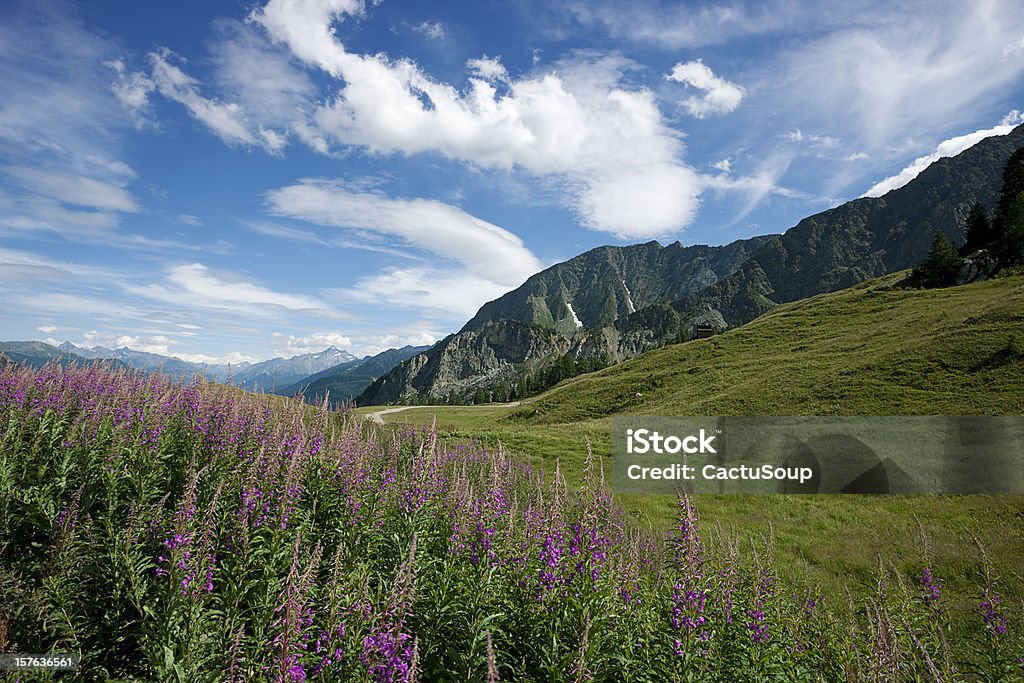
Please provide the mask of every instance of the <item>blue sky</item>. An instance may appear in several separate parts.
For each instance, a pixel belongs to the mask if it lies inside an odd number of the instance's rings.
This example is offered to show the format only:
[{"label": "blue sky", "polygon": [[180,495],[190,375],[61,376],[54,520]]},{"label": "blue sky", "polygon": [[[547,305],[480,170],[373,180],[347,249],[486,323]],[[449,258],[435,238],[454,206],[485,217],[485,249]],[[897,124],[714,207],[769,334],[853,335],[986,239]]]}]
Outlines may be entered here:
[{"label": "blue sky", "polygon": [[937,156],[949,155],[1021,121],[1024,62],[1024,6],[1017,2],[754,2],[483,1],[470,3],[326,0],[59,3],[38,1],[0,5],[0,337],[123,346],[197,360],[253,360],[338,346],[360,355],[394,346],[428,343],[460,327],[482,303],[512,289],[537,270],[599,245],[648,241],[721,244],[751,235],[785,231],[801,218],[865,194],[878,194],[906,182]]}]

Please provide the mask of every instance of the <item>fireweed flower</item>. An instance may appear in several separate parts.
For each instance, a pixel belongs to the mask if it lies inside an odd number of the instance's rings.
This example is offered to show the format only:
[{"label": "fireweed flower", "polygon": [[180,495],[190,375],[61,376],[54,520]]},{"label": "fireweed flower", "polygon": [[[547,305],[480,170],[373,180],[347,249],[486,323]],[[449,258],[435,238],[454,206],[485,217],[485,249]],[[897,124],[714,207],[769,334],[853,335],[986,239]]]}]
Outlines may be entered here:
[{"label": "fireweed flower", "polygon": [[744,625],[750,633],[751,641],[756,644],[763,644],[769,641],[769,631],[765,621],[765,617],[762,606],[759,603],[756,608],[746,610],[747,621]]},{"label": "fireweed flower", "polygon": [[994,636],[998,637],[1007,634],[1007,622],[1006,617],[1001,608],[1002,601],[1000,597],[986,590],[979,603],[978,607],[982,614],[983,621],[986,627]]},{"label": "fireweed flower", "polygon": [[318,676],[329,667],[341,662],[343,658],[343,650],[338,642],[344,639],[347,626],[343,623],[333,630],[324,630],[320,631],[314,646],[314,654],[321,654],[321,659],[311,670],[312,677]]},{"label": "fireweed flower", "polygon": [[938,604],[941,597],[941,584],[928,566],[922,571],[921,584],[924,594],[923,598],[926,605],[933,606],[939,609]]},{"label": "fireweed flower", "polygon": [[385,629],[364,638],[360,662],[366,666],[368,672],[376,683],[406,683],[409,679],[411,661],[413,656],[412,636],[396,627]]}]

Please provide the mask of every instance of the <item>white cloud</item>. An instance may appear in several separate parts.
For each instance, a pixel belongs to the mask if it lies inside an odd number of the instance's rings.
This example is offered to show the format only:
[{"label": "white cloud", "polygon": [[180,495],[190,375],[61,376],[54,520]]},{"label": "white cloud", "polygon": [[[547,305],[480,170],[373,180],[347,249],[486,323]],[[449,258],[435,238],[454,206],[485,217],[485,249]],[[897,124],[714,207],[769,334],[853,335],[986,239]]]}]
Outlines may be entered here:
[{"label": "white cloud", "polygon": [[273,309],[282,309],[307,312],[338,317],[338,313],[330,309],[322,302],[312,297],[273,291],[234,273],[212,271],[203,264],[193,263],[170,268],[165,282],[161,284],[150,284],[142,287],[129,285],[125,287],[132,293],[154,300],[173,304],[241,312],[257,316],[262,315]]},{"label": "white cloud", "polygon": [[239,105],[250,129],[257,130],[267,150],[279,151],[287,145],[290,136],[294,135],[315,149],[319,143],[317,134],[310,125],[309,120],[317,95],[316,87],[298,62],[287,50],[273,44],[258,26],[230,20],[221,20],[216,23],[217,37],[213,50],[216,83],[224,96]]},{"label": "white cloud", "polygon": [[821,146],[827,148],[831,148],[838,145],[839,141],[836,137],[813,134],[805,134],[798,128],[783,134],[784,139],[794,142],[805,142]]},{"label": "white cloud", "polygon": [[1009,134],[1015,126],[1024,121],[1024,116],[1015,110],[1006,115],[1000,124],[992,128],[980,130],[964,135],[958,136],[941,142],[933,153],[918,158],[898,173],[881,180],[866,191],[862,196],[869,197],[879,197],[892,190],[903,186],[915,178],[930,165],[939,158],[955,156],[988,137]]},{"label": "white cloud", "polygon": [[55,333],[61,329],[56,326],[52,325],[41,325],[36,327],[36,331],[46,334],[51,335]]},{"label": "white cloud", "polygon": [[[954,129],[982,114],[1019,81],[1024,68],[1024,59],[1001,59],[1004,45],[1019,39],[1024,22],[1024,4],[996,0],[968,3],[949,0],[941,2],[877,3],[861,14],[865,21],[839,26],[783,52],[761,75],[761,87],[777,115],[804,128],[818,127],[826,122],[858,151],[865,151],[877,158],[892,156],[892,147],[925,136],[930,132]],[[824,7],[813,16],[825,17]]]},{"label": "white cloud", "polygon": [[708,4],[696,8],[693,3],[633,2],[627,3],[593,0],[571,0],[563,3],[574,19],[587,26],[600,27],[615,37],[643,43],[651,43],[671,49],[692,48],[718,44],[734,38],[771,33],[781,30],[793,31],[803,23],[810,23],[812,19],[806,15],[816,14],[804,3],[794,3],[784,0],[773,2]]},{"label": "white cloud", "polygon": [[141,128],[150,123],[148,119],[149,96],[156,88],[155,84],[145,73],[129,71],[123,61],[119,59],[114,59],[103,63],[115,72],[118,80],[111,85],[113,93],[132,115],[137,127]]},{"label": "white cloud", "polygon": [[700,60],[683,63],[677,63],[665,78],[703,91],[703,95],[690,97],[680,102],[690,114],[698,118],[705,118],[712,114],[722,114],[734,111],[739,105],[744,95],[744,88],[717,76]]},{"label": "white cloud", "polygon": [[15,279],[11,276],[16,270],[27,273],[31,279],[55,283],[74,279],[108,281],[116,278],[116,273],[108,269],[71,262],[52,259],[28,252],[0,247],[0,283],[9,282]]},{"label": "white cloud", "polygon": [[712,164],[712,167],[727,174],[731,172],[731,160],[728,158],[726,158]]},{"label": "white cloud", "polygon": [[[623,85],[623,75],[637,65],[619,57],[584,55],[555,64],[553,71],[506,82],[500,95],[494,83],[480,76],[470,78],[465,90],[434,80],[408,59],[392,60],[383,54],[365,55],[348,52],[336,35],[334,22],[362,14],[363,4],[352,0],[303,1],[272,0],[249,16],[264,27],[275,41],[287,45],[296,56],[340,80],[337,96],[317,108],[312,119],[325,139],[341,145],[362,147],[374,153],[436,153],[481,167],[510,170],[520,167],[536,175],[560,177],[585,225],[629,239],[674,233],[692,220],[697,204],[699,177],[679,159],[683,149],[678,134],[664,124],[654,93],[645,88]],[[474,60],[468,65],[480,75],[494,77],[500,73],[496,60]],[[611,208],[603,198],[609,192],[623,203]],[[715,95],[715,107],[728,100],[730,95]],[[633,192],[653,184],[660,192]]]},{"label": "white cloud", "polygon": [[176,339],[161,334],[153,335],[119,334],[92,329],[83,333],[81,339],[76,345],[85,348],[103,347],[110,349],[127,348],[134,351],[157,354],[179,359],[190,363],[220,365],[232,363],[254,362],[258,359],[250,355],[234,351],[218,356],[203,354],[193,354],[178,352],[173,347],[181,344]]},{"label": "white cloud", "polygon": [[45,2],[6,3],[0,23],[0,83],[4,84],[0,105],[0,154],[12,185],[0,207],[0,226],[14,230],[50,230],[72,239],[114,231],[121,211],[138,212],[139,205],[126,187],[135,179],[135,172],[117,157],[122,134],[131,124],[110,87],[110,70],[102,65],[115,57],[115,45],[86,28],[74,6]]},{"label": "white cloud", "polygon": [[195,263],[172,268],[168,280],[177,285],[187,292],[208,300],[218,302],[270,305],[299,310],[320,308],[320,303],[309,297],[279,293],[247,281],[239,277],[225,274],[215,274],[202,264]]},{"label": "white cloud", "polygon": [[103,210],[125,212],[139,212],[139,207],[131,193],[118,185],[82,175],[47,171],[37,168],[19,167],[2,167],[3,172],[15,178],[23,185],[37,193],[51,198],[63,203]]},{"label": "white cloud", "polygon": [[239,352],[233,351],[225,354],[216,356],[205,354],[174,353],[175,357],[190,363],[214,365],[237,365],[243,363],[253,363],[259,360],[257,357]]},{"label": "white cloud", "polygon": [[427,268],[390,268],[379,274],[361,279],[352,288],[335,292],[338,299],[413,311],[426,311],[450,321],[464,320],[474,315],[481,305],[506,293],[512,287],[499,285],[488,279],[470,272],[459,271],[453,272]]},{"label": "white cloud", "polygon": [[274,333],[275,353],[287,357],[318,352],[330,347],[342,349],[348,349],[353,345],[350,337],[337,332],[319,332],[304,336],[297,336],[290,334]]},{"label": "white cloud", "polygon": [[178,221],[185,224],[197,227],[204,225],[202,219],[196,216],[188,214],[182,214],[177,217]]},{"label": "white cloud", "polygon": [[192,116],[228,144],[261,147],[272,155],[281,155],[293,134],[318,151],[327,152],[326,144],[308,122],[316,90],[306,73],[296,66],[290,54],[273,44],[254,26],[223,18],[213,23],[217,35],[212,47],[215,85],[224,96],[223,100],[204,96],[196,79],[186,73],[180,64],[185,62],[166,48],[147,54],[151,73],[129,71],[121,59],[105,63],[116,72],[118,79],[112,86],[114,92],[139,125],[145,124],[151,93],[155,91],[167,98],[183,105]]},{"label": "white cloud", "polygon": [[173,342],[168,337],[161,335],[146,337],[127,335],[121,335],[115,341],[115,348],[127,347],[137,351],[165,355],[170,355],[170,346]]},{"label": "white cloud", "polygon": [[[327,247],[347,249],[357,249],[396,256],[404,259],[415,260],[424,260],[411,252],[387,246],[382,237],[362,230],[358,239],[342,235],[327,237],[312,232],[274,223],[264,222],[246,224],[249,228],[258,233],[275,237]],[[374,236],[381,238],[373,241]]]},{"label": "white cloud", "polygon": [[467,70],[473,75],[488,81],[508,81],[508,74],[506,69],[499,58],[490,58],[485,55],[481,58],[468,60],[466,63]]},{"label": "white cloud", "polygon": [[1008,57],[1024,52],[1024,36],[1021,39],[1013,43],[1008,44],[1002,51],[1002,56],[1005,60]]},{"label": "white cloud", "polygon": [[381,194],[360,189],[351,189],[338,181],[307,179],[298,184],[270,191],[266,195],[271,213],[320,225],[353,230],[365,230],[399,237],[411,244],[445,258],[456,260],[480,278],[504,286],[517,286],[528,276],[540,270],[541,264],[516,235],[469,214],[454,206],[428,199],[392,199]]},{"label": "white cloud", "polygon": [[432,39],[443,39],[445,36],[444,26],[439,22],[431,22],[423,21],[412,29],[415,31],[421,33]]},{"label": "white cloud", "polygon": [[365,7],[361,0],[271,0],[260,10],[254,10],[248,18],[263,25],[276,40],[286,43],[300,59],[323,68],[333,76],[342,76],[344,63],[348,57],[335,36],[333,22],[348,16],[360,16]]},{"label": "white cloud", "polygon": [[407,346],[431,346],[440,338],[439,333],[428,331],[411,331],[407,332],[392,333],[376,336],[363,337],[359,346],[360,354],[371,355],[376,355],[386,350],[394,348],[401,348]]},{"label": "white cloud", "polygon": [[[148,58],[152,68],[152,80],[159,92],[164,96],[185,106],[191,115],[208,127],[225,142],[229,144],[258,145],[261,141],[248,129],[241,107],[235,102],[224,103],[205,97],[200,93],[197,81],[170,61],[175,57],[168,49],[149,53]],[[270,151],[275,151],[273,147],[268,147]]]},{"label": "white cloud", "polygon": [[735,224],[743,219],[766,197],[771,195],[789,198],[801,198],[806,199],[807,195],[781,185],[780,180],[784,175],[790,164],[790,158],[784,156],[772,155],[761,161],[755,171],[750,175],[734,176],[730,164],[727,171],[716,175],[708,175],[703,178],[706,188],[720,192],[735,192],[743,195],[743,203],[738,212],[731,220],[730,224]]}]

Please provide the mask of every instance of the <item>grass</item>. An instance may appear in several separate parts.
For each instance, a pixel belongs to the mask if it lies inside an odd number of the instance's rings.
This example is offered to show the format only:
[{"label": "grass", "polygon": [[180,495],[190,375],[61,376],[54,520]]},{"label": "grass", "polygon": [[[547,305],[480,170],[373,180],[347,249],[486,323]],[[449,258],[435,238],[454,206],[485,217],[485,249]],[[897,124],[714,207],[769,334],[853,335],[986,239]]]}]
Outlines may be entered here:
[{"label": "grass", "polygon": [[[744,549],[697,532],[697,510],[684,501],[670,534],[648,534],[627,529],[595,462],[588,456],[579,496],[566,495],[563,480],[542,477],[500,449],[484,449],[459,439],[439,439],[434,429],[380,430],[353,416],[201,381],[187,384],[158,375],[50,364],[38,370],[9,366],[0,371],[0,652],[73,653],[81,657],[75,680],[216,681],[360,681],[364,683],[412,683],[416,681],[673,681],[733,683],[739,681],[1018,680],[1024,642],[1015,595],[991,575],[978,576],[969,590],[989,596],[988,606],[951,604],[949,579],[939,573],[940,590],[921,561],[911,583],[884,567],[871,575],[877,590],[851,598],[779,576],[772,544],[744,541]],[[860,520],[836,516],[834,535]],[[36,671],[30,680],[62,680],[63,674]]]},{"label": "grass", "polygon": [[[850,289],[784,305],[746,325],[717,336],[655,350],[614,367],[569,380],[515,407],[416,407],[384,416],[385,422],[425,424],[435,421],[444,435],[502,444],[550,470],[557,459],[571,486],[578,480],[587,439],[598,456],[610,457],[611,417],[618,415],[1018,415],[1024,411],[1024,277],[1016,276],[941,290],[906,290],[895,287],[904,274],[893,274]],[[891,563],[910,576],[926,552],[961,600],[972,599],[967,590],[986,566],[972,538],[979,539],[996,571],[1018,597],[1024,593],[1024,497],[1008,496],[700,496],[697,501],[704,525],[732,529],[742,537],[775,534],[782,571],[813,576],[829,591],[854,580],[866,588],[881,563]],[[665,529],[671,522],[675,502],[658,496],[618,496],[635,522]]]}]

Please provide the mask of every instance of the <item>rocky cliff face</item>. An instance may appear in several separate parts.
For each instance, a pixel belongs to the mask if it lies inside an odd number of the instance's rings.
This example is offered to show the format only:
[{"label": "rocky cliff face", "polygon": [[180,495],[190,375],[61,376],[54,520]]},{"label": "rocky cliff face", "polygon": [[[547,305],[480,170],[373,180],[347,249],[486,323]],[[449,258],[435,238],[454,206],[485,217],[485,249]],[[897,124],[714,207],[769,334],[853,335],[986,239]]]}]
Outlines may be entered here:
[{"label": "rocky cliff face", "polygon": [[571,336],[581,330],[608,325],[652,304],[669,302],[699,291],[736,271],[769,237],[758,237],[718,247],[702,245],[686,247],[677,242],[664,247],[655,242],[622,247],[605,246],[597,248],[532,276],[519,288],[483,306],[461,331],[478,330],[486,323],[509,319],[536,324]]},{"label": "rocky cliff face", "polygon": [[404,362],[371,384],[357,400],[363,405],[408,401],[416,397],[443,401],[453,392],[463,400],[472,395],[478,388],[491,389],[500,385],[514,386],[521,374],[542,368],[568,352],[572,346],[570,339],[552,330],[512,320],[484,324],[481,329],[462,332],[445,338],[427,351]]},{"label": "rocky cliff face", "polygon": [[1023,125],[1006,136],[988,138],[955,157],[938,160],[908,184],[879,198],[861,198],[804,219],[785,233],[738,241],[721,247],[648,244],[597,248],[532,276],[519,288],[483,306],[464,328],[381,378],[357,400],[362,404],[400,401],[415,396],[441,399],[453,392],[463,401],[477,389],[516,382],[518,377],[551,365],[569,350],[577,358],[604,358],[614,363],[688,336],[698,324],[719,329],[745,323],[778,304],[849,287],[868,279],[916,265],[924,258],[937,229],[943,232],[955,243],[962,244],[964,219],[975,200],[991,210],[999,199],[1002,170],[1011,154],[1024,144]]}]

